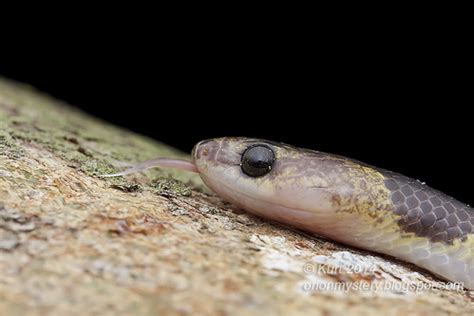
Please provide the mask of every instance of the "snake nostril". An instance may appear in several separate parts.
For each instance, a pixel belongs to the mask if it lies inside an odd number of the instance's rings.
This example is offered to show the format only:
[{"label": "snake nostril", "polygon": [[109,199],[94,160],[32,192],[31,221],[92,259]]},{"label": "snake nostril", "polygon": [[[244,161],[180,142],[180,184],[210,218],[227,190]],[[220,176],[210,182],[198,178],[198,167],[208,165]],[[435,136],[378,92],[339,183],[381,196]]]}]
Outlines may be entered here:
[{"label": "snake nostril", "polygon": [[[208,140],[203,140],[197,143],[192,150],[191,155],[192,156],[194,160],[199,159],[203,153],[203,151],[201,150],[203,146],[204,145],[208,143],[214,141],[211,139],[206,139]],[[204,154],[207,154],[207,151],[205,151]]]}]

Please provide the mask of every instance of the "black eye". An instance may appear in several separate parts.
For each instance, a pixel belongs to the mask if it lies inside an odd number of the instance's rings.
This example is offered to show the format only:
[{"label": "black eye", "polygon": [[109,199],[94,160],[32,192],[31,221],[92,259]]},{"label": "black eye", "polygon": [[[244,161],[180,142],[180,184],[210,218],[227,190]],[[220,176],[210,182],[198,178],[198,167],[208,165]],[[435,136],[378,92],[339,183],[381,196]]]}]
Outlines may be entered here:
[{"label": "black eye", "polygon": [[241,164],[242,171],[247,175],[253,177],[260,177],[265,175],[271,171],[273,165],[275,160],[275,156],[273,150],[267,146],[263,145],[255,145],[246,149],[242,155]]}]

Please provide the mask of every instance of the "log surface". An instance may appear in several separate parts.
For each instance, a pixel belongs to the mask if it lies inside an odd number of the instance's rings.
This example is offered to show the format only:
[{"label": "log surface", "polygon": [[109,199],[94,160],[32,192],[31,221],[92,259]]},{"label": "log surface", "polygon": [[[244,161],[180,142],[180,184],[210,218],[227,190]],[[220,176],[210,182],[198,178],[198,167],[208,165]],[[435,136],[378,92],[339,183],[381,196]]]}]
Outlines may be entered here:
[{"label": "log surface", "polygon": [[[159,156],[188,157],[182,153],[161,143],[113,126],[89,116],[61,102],[25,86],[0,79],[0,315],[228,315],[233,314],[256,315],[322,315],[335,314],[378,315],[383,312],[389,315],[417,315],[472,314],[474,310],[474,293],[452,287],[426,272],[397,260],[354,249],[249,215],[225,203],[205,188],[196,175],[167,170],[156,170],[123,178],[102,179],[98,175],[117,171],[121,162],[136,162]],[[183,124],[176,120],[176,131]]]}]

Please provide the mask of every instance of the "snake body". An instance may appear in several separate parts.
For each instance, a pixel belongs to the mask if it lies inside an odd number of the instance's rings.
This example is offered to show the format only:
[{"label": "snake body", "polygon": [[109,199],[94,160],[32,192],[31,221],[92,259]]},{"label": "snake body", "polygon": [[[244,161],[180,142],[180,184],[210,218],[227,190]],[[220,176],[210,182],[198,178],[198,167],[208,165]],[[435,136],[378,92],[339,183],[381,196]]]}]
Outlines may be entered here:
[{"label": "snake body", "polygon": [[224,199],[254,214],[284,223],[346,244],[398,258],[428,270],[444,279],[462,284],[465,288],[474,290],[474,209],[414,179],[340,156],[299,148],[284,144],[258,139],[227,137],[199,142],[193,149],[193,163],[181,160],[161,158],[141,163],[130,169],[111,176],[123,175],[157,166],[178,168],[199,173],[205,184]]},{"label": "snake body", "polygon": [[[221,197],[255,214],[291,225],[357,247],[392,256],[414,264],[450,281],[462,283],[467,289],[474,289],[474,209],[414,179],[340,156],[290,146],[265,140],[242,138],[221,138],[198,143],[193,150],[194,162],[204,182]],[[243,157],[248,148],[263,147],[273,152],[274,160],[264,175],[250,176],[243,169]],[[261,166],[268,155],[264,150],[256,151],[256,167]]]}]

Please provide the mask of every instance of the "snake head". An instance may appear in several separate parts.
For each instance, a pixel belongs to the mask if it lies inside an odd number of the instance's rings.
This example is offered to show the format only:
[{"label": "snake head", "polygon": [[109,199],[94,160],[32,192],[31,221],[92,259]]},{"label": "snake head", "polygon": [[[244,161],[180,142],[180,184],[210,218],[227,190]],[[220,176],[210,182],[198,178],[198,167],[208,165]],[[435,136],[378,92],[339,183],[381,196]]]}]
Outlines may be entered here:
[{"label": "snake head", "polygon": [[236,205],[268,218],[288,223],[289,221],[304,222],[315,215],[322,215],[334,213],[339,209],[343,196],[350,191],[350,187],[343,183],[338,175],[342,172],[343,166],[341,160],[320,152],[301,149],[284,144],[258,139],[234,137],[227,137],[202,141],[195,146],[192,153],[195,164],[204,182],[221,197]]}]

